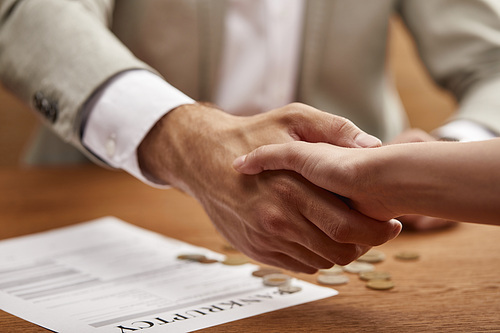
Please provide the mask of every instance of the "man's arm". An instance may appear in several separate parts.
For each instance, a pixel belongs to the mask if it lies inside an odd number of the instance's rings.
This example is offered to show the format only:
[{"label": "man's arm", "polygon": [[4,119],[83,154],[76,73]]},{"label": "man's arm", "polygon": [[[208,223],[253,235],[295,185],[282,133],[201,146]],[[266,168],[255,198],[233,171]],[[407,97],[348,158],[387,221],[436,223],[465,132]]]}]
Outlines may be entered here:
[{"label": "man's arm", "polygon": [[85,103],[100,86],[119,73],[131,69],[142,69],[153,70],[137,59],[132,54],[108,29],[109,22],[113,8],[113,1],[62,1],[54,0],[38,1],[20,0],[14,1],[2,0],[0,4],[0,67],[0,78],[4,86],[13,92],[16,96],[36,110],[45,124],[49,126],[62,138],[79,148],[91,158],[92,154],[81,145],[80,136],[81,121],[79,112]]}]

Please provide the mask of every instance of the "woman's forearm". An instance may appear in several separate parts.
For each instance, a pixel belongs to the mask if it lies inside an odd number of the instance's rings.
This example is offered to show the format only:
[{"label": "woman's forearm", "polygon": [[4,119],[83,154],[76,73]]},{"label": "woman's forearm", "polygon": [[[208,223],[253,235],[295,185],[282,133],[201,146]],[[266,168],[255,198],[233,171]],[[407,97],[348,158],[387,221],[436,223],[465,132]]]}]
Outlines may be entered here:
[{"label": "woman's forearm", "polygon": [[369,151],[365,150],[370,156],[371,161],[367,163],[367,172],[372,178],[369,182],[374,195],[382,195],[381,200],[395,211],[404,214],[420,214],[456,220],[492,224],[500,224],[500,138],[488,141],[464,143],[448,142],[434,142],[403,144],[387,146]]}]

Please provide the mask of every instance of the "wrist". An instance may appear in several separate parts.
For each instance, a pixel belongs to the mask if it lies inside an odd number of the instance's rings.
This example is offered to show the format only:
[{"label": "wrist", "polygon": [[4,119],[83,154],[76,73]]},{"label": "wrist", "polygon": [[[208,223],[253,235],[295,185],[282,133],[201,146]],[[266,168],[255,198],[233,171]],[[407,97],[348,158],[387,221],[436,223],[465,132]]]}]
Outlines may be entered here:
[{"label": "wrist", "polygon": [[367,195],[369,201],[375,200],[374,204],[379,206],[379,210],[385,212],[384,218],[389,219],[405,214],[406,204],[402,201],[405,197],[405,186],[406,176],[404,172],[400,167],[401,158],[405,158],[401,154],[399,147],[401,145],[391,145],[373,149],[364,149],[365,153],[361,163],[364,173],[364,177],[359,178],[359,181],[365,183],[364,190]]},{"label": "wrist", "polygon": [[179,174],[180,164],[183,159],[179,151],[179,144],[186,133],[185,119],[188,113],[195,109],[202,108],[200,103],[182,105],[172,110],[161,118],[158,121],[145,137],[137,149],[137,156],[140,169],[146,178],[159,184],[169,184],[175,187],[183,189],[184,187]]},{"label": "wrist", "polygon": [[194,187],[206,186],[203,175],[210,169],[209,165],[212,161],[213,155],[217,150],[212,139],[224,129],[216,127],[225,122],[222,118],[230,118],[231,116],[208,104],[200,103],[182,105],[171,111],[159,120],[147,135],[138,148],[137,153],[139,165],[146,178],[161,184],[169,184],[191,195],[195,192]]}]

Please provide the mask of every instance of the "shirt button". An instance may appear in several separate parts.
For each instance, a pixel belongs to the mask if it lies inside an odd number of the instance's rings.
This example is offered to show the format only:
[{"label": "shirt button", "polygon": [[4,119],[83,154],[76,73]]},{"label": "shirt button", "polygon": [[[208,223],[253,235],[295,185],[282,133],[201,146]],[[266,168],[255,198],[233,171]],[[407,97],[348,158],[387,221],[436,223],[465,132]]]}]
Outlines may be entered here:
[{"label": "shirt button", "polygon": [[111,159],[114,155],[116,151],[116,135],[114,134],[112,134],[108,139],[106,142],[105,147],[107,156]]}]

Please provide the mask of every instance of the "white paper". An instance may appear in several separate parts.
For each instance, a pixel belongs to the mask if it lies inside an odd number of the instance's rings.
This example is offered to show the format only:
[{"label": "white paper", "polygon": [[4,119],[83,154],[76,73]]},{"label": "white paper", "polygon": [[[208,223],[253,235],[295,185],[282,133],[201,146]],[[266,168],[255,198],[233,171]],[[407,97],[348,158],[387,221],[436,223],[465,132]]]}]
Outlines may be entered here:
[{"label": "white paper", "polygon": [[100,219],[51,231],[0,241],[0,309],[49,329],[59,332],[187,332],[295,305],[336,295],[337,290],[321,287],[298,280],[292,283],[303,288],[300,292],[292,294],[280,294],[276,288],[263,286],[261,278],[253,277],[250,273],[256,269],[256,265],[226,266],[220,263],[208,264],[178,260],[177,255],[184,253],[200,253],[214,259],[223,260],[223,255],[151,232],[111,217]]}]

